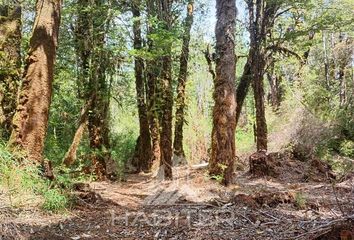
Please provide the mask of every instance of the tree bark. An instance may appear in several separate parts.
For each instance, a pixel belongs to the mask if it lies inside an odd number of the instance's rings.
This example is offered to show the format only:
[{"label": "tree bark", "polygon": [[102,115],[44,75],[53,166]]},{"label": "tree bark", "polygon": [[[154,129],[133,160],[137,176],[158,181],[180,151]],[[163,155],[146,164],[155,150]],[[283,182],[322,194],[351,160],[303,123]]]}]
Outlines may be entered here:
[{"label": "tree bark", "polygon": [[264,74],[263,70],[265,65],[265,60],[264,62],[263,54],[257,54],[252,64],[253,72],[253,86],[255,103],[256,111],[256,132],[257,150],[267,150],[267,126],[265,114],[264,88],[263,74]]},{"label": "tree bark", "polygon": [[216,0],[217,20],[215,32],[216,38],[216,74],[214,96],[215,105],[213,111],[212,147],[209,171],[210,176],[221,176],[223,184],[227,185],[232,181],[233,168],[235,157],[235,139],[236,117],[236,102],[235,79],[236,60],[235,53],[235,30],[236,8],[235,1],[231,0]]},{"label": "tree bark", "polygon": [[[172,143],[172,131],[173,101],[172,78],[172,44],[169,42],[164,42],[161,47],[164,49],[163,55],[160,59],[160,63],[162,66],[162,70],[160,76],[161,92],[160,90],[161,98],[161,123],[160,146],[161,151],[160,164],[160,168],[163,168],[164,175],[165,179],[172,179],[172,158],[173,154]],[[160,0],[158,2],[158,8],[159,12],[158,16],[159,20],[163,23],[163,27],[165,31],[170,31],[172,26],[172,1]]]},{"label": "tree bark", "polygon": [[193,12],[194,10],[193,1],[190,1],[187,8],[187,15],[185,21],[185,26],[183,38],[182,50],[180,58],[180,66],[178,80],[177,90],[176,109],[176,116],[174,142],[174,153],[177,157],[181,157],[185,158],[185,155],[183,147],[183,127],[185,120],[185,114],[186,102],[185,104],[186,97],[185,93],[186,89],[186,84],[188,73],[189,49],[190,38],[190,34],[193,23]]},{"label": "tree bark", "polygon": [[281,103],[282,97],[282,92],[281,82],[282,78],[275,73],[274,64],[273,62],[272,64],[269,68],[268,66],[268,70],[266,74],[269,83],[270,89],[270,91],[268,95],[268,102],[272,107],[273,111],[277,111],[279,108]]},{"label": "tree bark", "polygon": [[274,24],[276,13],[279,8],[279,4],[275,2],[260,0],[255,1],[247,0],[249,14],[250,42],[250,48],[251,68],[250,68],[252,80],[252,85],[254,93],[256,112],[256,124],[255,128],[256,132],[257,151],[267,150],[267,126],[265,114],[264,87],[264,81],[263,77],[265,72],[266,62],[266,38]]},{"label": "tree bark", "polygon": [[0,5],[0,53],[4,54],[0,56],[0,137],[7,140],[10,136],[12,129],[12,120],[16,110],[18,88],[20,84],[21,62],[21,26],[22,28],[21,19],[21,6],[18,4],[14,4],[10,5]]},{"label": "tree bark", "polygon": [[[251,71],[251,67],[250,58],[248,57],[247,61],[244,67],[243,73],[242,75],[239,83],[236,90],[236,102],[237,100],[236,109],[236,125],[238,124],[241,114],[243,105],[248,93],[248,91],[252,81]],[[249,53],[249,56],[253,54]]]},{"label": "tree bark", "polygon": [[[152,151],[151,140],[147,110],[146,95],[145,87],[146,83],[145,77],[143,72],[144,70],[144,61],[141,57],[137,56],[135,58],[135,76],[137,99],[138,110],[139,120],[139,137],[136,155],[138,159],[138,161],[135,166],[138,171],[150,171],[152,164]],[[141,4],[140,0],[132,3],[132,11],[134,19],[133,27],[134,37],[134,49],[138,51],[142,49],[141,23],[140,4]]]},{"label": "tree bark", "polygon": [[78,97],[86,101],[86,102],[81,111],[78,127],[74,135],[72,143],[67,152],[62,162],[68,167],[72,165],[76,160],[77,155],[77,151],[86,127],[87,127],[88,113],[91,107],[93,95],[89,97],[90,91],[89,92],[90,74],[90,61],[93,47],[92,42],[92,34],[93,28],[91,15],[88,9],[90,5],[90,0],[78,0],[77,5],[77,18],[75,32],[75,43],[77,62],[78,72],[77,87],[78,93]]},{"label": "tree bark", "polygon": [[90,64],[92,55],[93,47],[93,25],[92,12],[89,11],[91,2],[91,0],[78,0],[77,7],[77,17],[75,33],[75,43],[77,59],[78,73],[77,85],[78,97],[83,100],[87,102],[88,98],[91,98],[90,91]]},{"label": "tree bark", "polygon": [[19,100],[16,113],[13,122],[13,129],[10,144],[19,146],[27,155],[29,159],[35,162],[42,162],[42,155],[48,122],[48,117],[51,100],[53,75],[54,71],[55,58],[59,31],[61,2],[60,0],[38,0],[36,7],[36,16],[33,29],[33,33],[30,42],[30,48],[26,62],[22,86],[20,91]]},{"label": "tree bark", "polygon": [[[158,106],[157,107],[159,97],[158,92],[158,74],[160,71],[160,67],[157,63],[157,59],[152,59],[147,62],[147,70],[146,68],[147,76],[147,93],[148,117],[151,137],[152,143],[152,162],[160,162],[160,158],[161,152],[160,145],[159,114],[157,110]],[[148,24],[148,50],[152,55],[156,50],[156,45],[150,36],[156,32],[153,25]],[[156,5],[155,0],[147,0],[147,8],[148,18],[150,19],[156,16]]]},{"label": "tree bark", "polygon": [[94,3],[95,10],[93,13],[93,36],[92,43],[93,45],[91,59],[91,64],[89,84],[89,92],[88,96],[92,97],[92,105],[91,103],[88,118],[88,126],[90,143],[90,147],[92,151],[91,161],[95,171],[96,176],[100,179],[104,179],[107,173],[106,164],[110,157],[109,128],[108,124],[109,118],[109,112],[110,96],[109,87],[107,83],[106,74],[108,62],[107,61],[107,53],[105,47],[106,28],[107,12],[106,7],[101,0],[95,0]]},{"label": "tree bark", "polygon": [[91,99],[90,101],[86,103],[84,107],[82,108],[79,121],[79,124],[74,136],[72,143],[67,152],[64,158],[63,163],[68,167],[72,165],[76,160],[77,155],[77,150],[82,138],[85,128],[87,125],[88,112],[92,103]]}]

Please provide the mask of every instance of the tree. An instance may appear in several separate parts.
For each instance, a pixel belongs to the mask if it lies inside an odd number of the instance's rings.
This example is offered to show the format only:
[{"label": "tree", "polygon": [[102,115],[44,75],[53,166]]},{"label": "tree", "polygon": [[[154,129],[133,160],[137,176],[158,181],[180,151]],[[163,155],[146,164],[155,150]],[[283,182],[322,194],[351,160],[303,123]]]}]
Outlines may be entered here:
[{"label": "tree", "polygon": [[[138,159],[136,166],[138,170],[149,171],[151,167],[153,158],[152,154],[151,137],[149,127],[149,123],[147,109],[146,85],[146,81],[144,73],[144,62],[143,57],[139,56],[139,52],[137,52],[135,58],[135,81],[136,85],[137,101],[139,120],[139,137],[137,143],[137,151],[136,156]],[[131,6],[134,19],[133,27],[134,39],[134,49],[137,51],[142,51],[141,20],[141,12],[140,14],[141,1],[139,0],[137,1],[133,1]]]},{"label": "tree", "polygon": [[92,22],[93,36],[92,41],[93,47],[92,49],[90,75],[88,92],[87,96],[88,100],[87,101],[91,100],[88,117],[88,126],[90,142],[90,147],[92,150],[91,160],[98,178],[104,178],[106,175],[106,164],[110,157],[109,126],[108,122],[109,118],[110,92],[108,83],[106,78],[106,74],[108,66],[108,56],[105,47],[106,35],[107,29],[106,29],[108,20],[107,7],[102,0],[94,0]]},{"label": "tree", "polygon": [[156,58],[156,54],[158,47],[154,41],[153,37],[157,30],[157,27],[153,20],[156,17],[157,11],[155,0],[148,0],[146,4],[147,4],[148,26],[147,32],[148,52],[151,56],[147,61],[146,73],[147,77],[147,93],[148,117],[151,137],[152,143],[152,162],[160,162],[161,151],[160,146],[160,130],[158,106],[159,101],[158,88],[158,75],[160,71],[160,67]]},{"label": "tree", "polygon": [[89,11],[90,4],[90,0],[78,0],[76,8],[77,8],[77,18],[75,32],[75,42],[76,56],[78,72],[77,86],[78,92],[78,98],[83,99],[86,103],[83,107],[81,112],[78,126],[73,138],[72,142],[69,148],[64,157],[63,162],[66,166],[70,166],[75,162],[76,158],[76,154],[87,124],[89,109],[91,109],[92,99],[92,94],[90,95],[89,87],[90,79],[90,64],[91,54],[93,50],[93,46],[92,41],[93,38],[92,33],[93,29],[92,20],[92,16]]},{"label": "tree", "polygon": [[256,2],[248,0],[247,3],[249,14],[250,47],[249,56],[251,60],[251,65],[250,69],[252,80],[252,85],[254,93],[255,106],[256,110],[256,134],[257,150],[267,150],[267,126],[265,114],[264,87],[264,82],[263,78],[267,62],[266,51],[266,43],[267,35],[273,26],[276,15],[276,13],[280,6],[274,1],[257,0]]},{"label": "tree", "polygon": [[[239,84],[237,85],[236,94],[237,105],[236,106],[236,124],[238,124],[244,102],[247,96],[249,88],[252,82],[251,71],[251,65],[250,61],[251,61],[250,57],[248,57],[246,64],[245,64],[242,76],[241,76]],[[251,54],[248,55],[250,56]]]},{"label": "tree", "polygon": [[[172,120],[173,102],[172,79],[172,40],[168,38],[162,42],[161,46],[164,50],[163,54],[159,59],[162,66],[161,73],[159,77],[160,79],[161,109],[161,124],[160,145],[161,153],[160,162],[160,166],[163,170],[165,179],[172,179],[172,158],[173,154],[172,145]],[[167,36],[167,37],[171,37],[170,32],[172,29],[172,6],[173,0],[157,0],[158,12],[158,18],[162,25],[163,30]]]},{"label": "tree", "polygon": [[13,122],[13,129],[10,141],[11,146],[15,145],[24,150],[30,160],[37,162],[42,162],[42,155],[48,122],[48,116],[51,100],[55,58],[58,39],[60,20],[61,0],[38,0],[36,6],[36,17],[34,23],[33,32],[30,41],[30,47],[26,61],[23,80],[20,92],[18,105],[16,111]]},{"label": "tree", "polygon": [[0,5],[0,130],[0,138],[8,139],[11,133],[13,116],[16,110],[18,88],[20,84],[21,60],[21,10],[21,6],[17,3],[9,5]]},{"label": "tree", "polygon": [[174,154],[178,157],[185,157],[183,146],[183,127],[185,120],[185,110],[186,106],[185,99],[186,84],[188,73],[189,49],[190,38],[190,34],[193,23],[194,3],[193,1],[189,1],[187,8],[187,14],[184,25],[183,41],[182,46],[182,51],[180,57],[180,63],[178,81],[177,89],[176,110],[175,134],[174,135]]},{"label": "tree", "polygon": [[236,64],[235,51],[235,32],[236,10],[236,5],[234,0],[216,0],[217,20],[215,32],[216,38],[216,72],[214,96],[215,105],[213,111],[213,123],[211,153],[209,172],[210,176],[222,176],[222,183],[226,185],[230,183],[232,179],[233,170],[233,166],[235,158],[235,139],[236,117],[235,75]]}]

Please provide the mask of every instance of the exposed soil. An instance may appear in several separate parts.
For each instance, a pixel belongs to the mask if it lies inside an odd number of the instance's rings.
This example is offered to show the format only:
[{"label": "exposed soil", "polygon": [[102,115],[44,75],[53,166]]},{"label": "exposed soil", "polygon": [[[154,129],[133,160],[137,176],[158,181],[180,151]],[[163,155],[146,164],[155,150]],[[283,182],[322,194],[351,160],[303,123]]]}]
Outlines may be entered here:
[{"label": "exposed soil", "polygon": [[312,165],[289,158],[278,166],[279,173],[276,178],[268,177],[261,178],[250,175],[248,169],[236,173],[234,183],[228,187],[221,187],[218,183],[207,178],[206,169],[194,169],[186,166],[173,168],[175,177],[173,181],[160,181],[150,175],[142,174],[128,175],[126,181],[117,183],[101,182],[79,186],[77,193],[77,206],[64,215],[45,215],[40,212],[13,211],[7,208],[0,208],[1,219],[0,224],[2,239],[143,239],[339,239],[343,240],[354,239],[354,180],[353,176],[340,183],[331,183],[332,181],[319,182],[304,178]]}]

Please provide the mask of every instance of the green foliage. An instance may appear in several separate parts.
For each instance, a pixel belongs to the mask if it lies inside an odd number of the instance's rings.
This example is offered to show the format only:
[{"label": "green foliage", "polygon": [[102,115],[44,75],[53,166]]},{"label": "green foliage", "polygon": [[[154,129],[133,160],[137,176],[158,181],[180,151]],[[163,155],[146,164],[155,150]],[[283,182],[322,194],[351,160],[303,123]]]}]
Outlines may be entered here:
[{"label": "green foliage", "polygon": [[216,175],[212,175],[211,174],[210,179],[216,180],[216,181],[221,184],[223,182],[224,178],[224,173],[227,168],[227,166],[223,164],[220,164],[219,162],[218,166],[222,172],[222,174]]},{"label": "green foliage", "polygon": [[43,209],[52,212],[59,212],[63,210],[68,204],[68,199],[62,191],[63,190],[57,189],[47,189],[44,193],[43,191],[43,196],[45,200],[42,206]]},{"label": "green foliage", "polygon": [[118,114],[113,115],[111,121],[112,125],[111,132],[111,151],[112,157],[116,163],[118,168],[116,173],[121,177],[122,177],[125,165],[133,157],[135,150],[136,142],[139,135],[139,127],[138,118],[134,102],[134,104],[129,105],[129,108],[123,109],[116,105],[118,104],[112,104],[112,110]]},{"label": "green foliage", "polygon": [[236,132],[236,147],[237,155],[248,154],[255,150],[254,137],[253,128],[251,124],[250,126],[242,128],[241,128],[237,131]]},{"label": "green foliage", "polygon": [[340,145],[339,149],[341,154],[348,157],[353,158],[354,158],[354,141],[348,140],[344,140],[344,141],[340,143]]},{"label": "green foliage", "polygon": [[22,157],[20,153],[15,155],[10,152],[3,143],[0,143],[0,188],[4,193],[7,198],[8,203],[13,207],[17,208],[31,206],[40,206],[49,211],[56,212],[63,210],[67,207],[68,199],[66,195],[58,186],[54,186],[42,177],[38,168],[28,163],[26,159]]},{"label": "green foliage", "polygon": [[305,197],[304,193],[300,192],[297,192],[295,196],[295,206],[299,209],[305,209],[307,201],[306,196]]}]

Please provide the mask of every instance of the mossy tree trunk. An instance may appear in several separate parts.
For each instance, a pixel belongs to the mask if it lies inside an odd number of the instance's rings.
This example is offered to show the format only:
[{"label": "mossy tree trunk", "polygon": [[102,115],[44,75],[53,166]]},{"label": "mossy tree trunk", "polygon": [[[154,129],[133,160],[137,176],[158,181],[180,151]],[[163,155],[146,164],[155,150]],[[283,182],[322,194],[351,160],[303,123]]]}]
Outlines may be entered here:
[{"label": "mossy tree trunk", "polygon": [[150,171],[153,157],[152,154],[151,138],[150,134],[148,117],[147,108],[146,81],[144,73],[144,62],[143,58],[139,56],[139,49],[141,52],[142,49],[141,16],[140,10],[141,6],[141,1],[137,0],[132,3],[132,11],[134,19],[133,27],[134,39],[134,49],[138,51],[135,60],[135,76],[137,99],[138,110],[139,120],[139,138],[137,142],[138,146],[135,148],[137,149],[136,156],[138,160],[135,164],[138,171]]},{"label": "mossy tree trunk", "polygon": [[217,16],[217,20],[215,33],[216,35],[216,72],[214,96],[215,103],[213,113],[212,147],[209,171],[210,176],[222,177],[222,183],[226,185],[230,184],[232,180],[234,160],[235,160],[235,139],[236,117],[236,102],[235,79],[236,60],[235,55],[235,38],[236,4],[234,0],[216,0]]},{"label": "mossy tree trunk", "polygon": [[49,109],[50,108],[56,51],[58,39],[60,20],[61,0],[38,0],[36,6],[36,17],[34,23],[33,32],[30,41],[30,48],[26,61],[26,65],[24,71],[22,86],[20,91],[19,100],[15,116],[13,122],[13,130],[9,144],[17,146],[26,153],[29,159],[35,162],[42,162],[43,159],[42,154],[47,130]]},{"label": "mossy tree trunk", "polygon": [[189,50],[190,38],[190,34],[193,23],[193,18],[194,8],[193,1],[190,1],[187,7],[187,15],[185,21],[184,33],[183,37],[182,50],[180,58],[180,66],[178,80],[177,91],[176,108],[176,112],[175,117],[176,117],[174,137],[174,154],[178,157],[185,157],[183,146],[183,128],[185,120],[186,100],[186,84],[188,73]]},{"label": "mossy tree trunk", "polygon": [[147,33],[148,47],[149,52],[153,57],[147,61],[146,73],[147,83],[147,101],[148,115],[149,125],[152,143],[152,162],[160,162],[161,153],[160,144],[160,138],[159,107],[159,97],[160,99],[159,91],[158,76],[161,70],[155,55],[158,47],[154,41],[153,42],[152,36],[156,31],[156,27],[149,20],[156,17],[157,11],[157,6],[155,0],[147,0],[148,27]]},{"label": "mossy tree trunk", "polygon": [[278,3],[270,1],[262,0],[253,1],[247,0],[247,4],[249,13],[250,45],[250,67],[256,111],[256,122],[255,126],[257,150],[267,150],[267,126],[265,112],[264,77],[266,65],[266,38],[273,26],[277,11],[280,7]]},{"label": "mossy tree trunk", "polygon": [[74,163],[76,159],[77,155],[77,150],[79,146],[87,125],[88,113],[91,108],[92,100],[92,95],[90,95],[89,87],[90,71],[90,64],[92,49],[93,48],[92,41],[92,32],[93,28],[92,21],[92,16],[89,11],[90,4],[90,0],[78,0],[77,5],[77,16],[75,32],[75,45],[77,61],[78,73],[77,83],[78,97],[86,102],[82,108],[79,120],[78,127],[74,135],[72,143],[67,151],[63,160],[63,163],[68,167]]},{"label": "mossy tree trunk", "polygon": [[[247,61],[244,67],[243,73],[240,79],[240,81],[237,87],[236,92],[236,98],[237,102],[236,109],[236,124],[238,124],[241,114],[243,105],[248,93],[249,88],[252,82],[250,57],[248,57]],[[253,54],[249,53],[249,56]]]},{"label": "mossy tree trunk", "polygon": [[0,5],[0,137],[7,140],[10,136],[12,129],[12,120],[16,110],[18,89],[20,84],[21,64],[21,6],[17,3],[9,5]]},{"label": "mossy tree trunk", "polygon": [[78,72],[77,79],[77,85],[78,97],[85,101],[90,97],[89,81],[90,81],[91,60],[93,48],[93,25],[92,12],[90,9],[91,0],[78,0],[77,5],[77,16],[75,32],[75,45],[77,61]]},{"label": "mossy tree trunk", "polygon": [[[171,41],[167,40],[162,42],[160,48],[164,49],[163,55],[159,59],[162,66],[161,73],[159,77],[161,100],[161,123],[160,146],[161,151],[160,164],[160,168],[163,168],[164,175],[165,179],[172,179],[172,156],[173,158],[172,139],[173,100],[172,77],[172,45]],[[158,12],[158,18],[161,22],[164,30],[169,33],[172,28],[172,6],[173,0],[157,0]]]},{"label": "mossy tree trunk", "polygon": [[92,162],[96,174],[99,179],[104,179],[107,173],[106,164],[110,157],[109,128],[109,116],[110,94],[109,85],[106,76],[108,61],[107,52],[105,48],[106,27],[107,17],[108,19],[107,11],[108,11],[102,0],[94,0],[93,25],[93,39],[92,43],[93,45],[89,84],[89,93],[87,97],[91,99],[92,103],[90,104],[90,108],[88,116],[88,125],[90,144],[92,151]]}]

